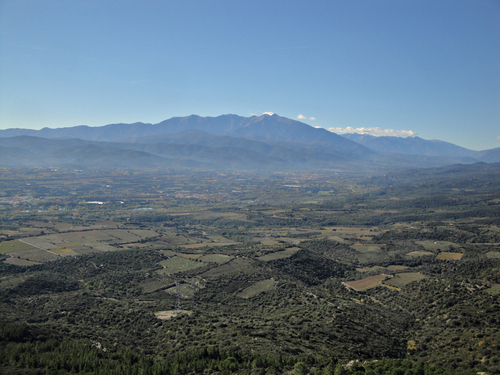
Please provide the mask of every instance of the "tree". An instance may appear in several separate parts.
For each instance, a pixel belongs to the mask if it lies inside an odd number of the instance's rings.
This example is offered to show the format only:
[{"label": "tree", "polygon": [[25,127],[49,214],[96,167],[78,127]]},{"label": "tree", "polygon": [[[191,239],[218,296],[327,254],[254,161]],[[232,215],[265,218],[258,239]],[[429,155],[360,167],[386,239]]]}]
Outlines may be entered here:
[{"label": "tree", "polygon": [[344,368],[344,366],[340,363],[338,363],[335,368],[334,375],[346,375],[348,374],[348,370]]},{"label": "tree", "polygon": [[294,375],[305,375],[309,372],[305,363],[301,361],[300,361],[296,363],[294,367]]}]

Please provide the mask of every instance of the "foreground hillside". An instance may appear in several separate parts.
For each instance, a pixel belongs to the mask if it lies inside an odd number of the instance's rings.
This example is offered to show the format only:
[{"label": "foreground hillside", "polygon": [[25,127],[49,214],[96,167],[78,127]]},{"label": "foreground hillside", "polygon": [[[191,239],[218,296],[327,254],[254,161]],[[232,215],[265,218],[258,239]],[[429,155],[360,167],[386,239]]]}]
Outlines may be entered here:
[{"label": "foreground hillside", "polygon": [[500,214],[499,165],[477,164],[359,178],[336,174],[162,173],[123,171],[93,174],[87,172],[34,169],[1,169],[0,231],[2,238],[0,245],[0,373],[27,373],[178,374],[199,373],[449,374],[500,373]]}]

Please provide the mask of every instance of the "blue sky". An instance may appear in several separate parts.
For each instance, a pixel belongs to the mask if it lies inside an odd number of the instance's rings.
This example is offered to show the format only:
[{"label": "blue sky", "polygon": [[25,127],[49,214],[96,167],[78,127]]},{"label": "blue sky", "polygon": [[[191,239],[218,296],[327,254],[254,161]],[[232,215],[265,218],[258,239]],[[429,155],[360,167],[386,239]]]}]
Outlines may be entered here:
[{"label": "blue sky", "polygon": [[440,139],[476,150],[500,147],[500,0],[389,1],[385,0],[268,1],[248,0],[110,1],[0,0],[0,128],[23,128],[62,127],[80,125],[100,126],[111,123],[138,121],[156,123],[171,117],[188,115],[215,116],[230,113],[247,116],[269,112],[296,119],[300,115],[305,123],[341,132],[348,128],[369,131],[373,134],[418,135],[426,139]]}]

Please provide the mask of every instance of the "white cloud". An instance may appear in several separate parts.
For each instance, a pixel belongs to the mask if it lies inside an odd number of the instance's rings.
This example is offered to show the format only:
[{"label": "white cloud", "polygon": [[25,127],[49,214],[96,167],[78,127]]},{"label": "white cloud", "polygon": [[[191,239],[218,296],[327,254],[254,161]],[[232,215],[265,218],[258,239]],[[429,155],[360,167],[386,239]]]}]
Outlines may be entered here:
[{"label": "white cloud", "polygon": [[307,117],[301,114],[300,113],[297,117],[297,119],[302,120],[308,120],[313,121],[317,119],[315,117],[311,117],[307,118]]},{"label": "white cloud", "polygon": [[376,136],[398,136],[402,137],[409,136],[414,136],[418,134],[411,130],[405,130],[383,129],[376,127],[365,128],[363,127],[358,128],[348,127],[344,128],[338,127],[334,127],[326,129],[332,132],[339,133],[349,133],[368,134]]},{"label": "white cloud", "polygon": [[275,114],[272,112],[264,112],[263,115],[267,115],[271,116]]}]

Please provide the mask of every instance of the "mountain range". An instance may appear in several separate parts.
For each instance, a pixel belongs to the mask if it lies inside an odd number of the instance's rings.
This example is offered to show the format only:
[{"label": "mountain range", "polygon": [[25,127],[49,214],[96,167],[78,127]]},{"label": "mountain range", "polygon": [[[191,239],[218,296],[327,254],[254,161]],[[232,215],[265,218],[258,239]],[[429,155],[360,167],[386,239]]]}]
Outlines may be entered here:
[{"label": "mountain range", "polygon": [[417,137],[402,138],[396,137],[376,137],[368,135],[350,134],[340,135],[274,114],[268,115],[245,117],[230,114],[216,117],[202,117],[194,115],[183,117],[175,117],[156,124],[143,123],[123,124],[112,124],[98,127],[80,126],[63,128],[25,129],[12,129],[0,130],[0,167],[26,166],[86,168],[164,168],[274,170],[303,170],[326,169],[363,170],[387,170],[410,167],[432,167],[457,163],[500,162],[500,148],[482,151],[473,151],[443,141],[427,140]]}]

